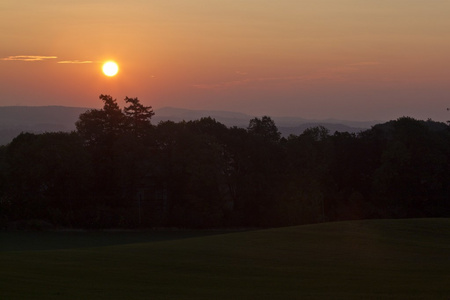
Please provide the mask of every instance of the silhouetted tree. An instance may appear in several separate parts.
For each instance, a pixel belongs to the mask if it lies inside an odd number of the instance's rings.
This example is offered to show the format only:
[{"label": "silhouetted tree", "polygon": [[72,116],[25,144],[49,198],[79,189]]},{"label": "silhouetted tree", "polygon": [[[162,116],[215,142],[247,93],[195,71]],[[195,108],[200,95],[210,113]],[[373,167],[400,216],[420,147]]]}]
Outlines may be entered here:
[{"label": "silhouetted tree", "polygon": [[403,217],[422,216],[428,208],[429,204],[442,201],[443,190],[448,190],[449,171],[448,167],[449,163],[448,157],[449,151],[448,141],[443,143],[436,131],[430,129],[431,124],[404,117],[384,125],[387,142],[381,157],[381,163],[374,175],[374,185],[375,195],[379,202],[383,204],[387,215],[395,217]]},{"label": "silhouetted tree", "polygon": [[114,100],[111,96],[102,94],[98,97],[105,103],[101,110],[95,109],[89,110],[79,116],[79,120],[75,124],[78,132],[88,145],[99,145],[110,148],[118,137],[123,132],[125,125],[125,115],[119,107],[115,98]]},{"label": "silhouetted tree", "polygon": [[88,194],[91,180],[92,181],[89,157],[83,147],[82,140],[74,133],[47,133],[38,135],[29,133],[22,133],[8,145],[5,161],[7,169],[6,181],[8,186],[6,190],[6,196],[13,205],[13,218],[46,218],[55,223],[70,225],[74,220],[74,211],[86,204],[85,199]]},{"label": "silhouetted tree", "polygon": [[260,119],[258,118],[254,118],[250,120],[248,128],[248,132],[253,135],[260,137],[267,141],[278,142],[281,136],[281,134],[276,126],[274,121],[268,116],[264,116]]},{"label": "silhouetted tree", "polygon": [[281,135],[273,120],[269,117],[265,116],[260,119],[256,118],[250,120],[247,130],[248,134],[245,139],[244,144],[246,149],[245,153],[246,157],[241,160],[245,162],[246,168],[242,178],[246,184],[242,192],[246,193],[243,211],[245,218],[249,223],[248,225],[265,225],[272,222],[274,218],[274,206],[280,190],[285,164],[283,149],[279,142]]},{"label": "silhouetted tree", "polygon": [[289,212],[289,218],[298,223],[308,223],[322,221],[328,219],[326,215],[328,210],[325,204],[326,194],[330,187],[330,178],[329,173],[330,169],[330,145],[328,131],[323,127],[315,127],[306,129],[300,136],[290,135],[285,143],[288,164],[286,170],[287,175],[285,181],[286,185],[283,191],[283,200],[281,210]]},{"label": "silhouetted tree", "polygon": [[221,130],[222,126],[211,119],[206,118],[198,121],[175,123],[169,121],[160,123],[156,128],[156,138],[159,151],[164,166],[162,172],[166,173],[169,179],[167,186],[170,206],[169,211],[170,224],[177,226],[189,226],[202,227],[217,226],[222,223],[225,197],[226,180],[224,171],[226,162],[225,151],[222,143],[214,135],[215,129]]},{"label": "silhouetted tree", "polygon": [[301,134],[282,138],[273,120],[267,116],[250,120],[248,128],[228,127],[211,118],[179,123],[164,121],[153,127],[150,120],[154,114],[150,106],[143,106],[137,98],[125,98],[126,106],[123,111],[111,96],[99,95],[104,105],[102,109],[94,109],[82,114],[76,124],[77,132],[69,133],[21,134],[8,145],[0,148],[0,219],[5,215],[11,220],[39,218],[58,224],[96,228],[118,226],[132,226],[137,224],[137,195],[146,195],[148,201],[142,207],[142,226],[214,227],[221,226],[279,226],[358,218],[450,216],[450,127],[443,123],[402,118],[375,126],[358,134],[337,132],[332,135],[322,126],[309,128]]},{"label": "silhouetted tree", "polygon": [[371,194],[372,175],[375,169],[370,162],[371,157],[361,138],[354,134],[343,132],[337,132],[329,138],[332,149],[329,154],[329,169],[330,181],[327,187],[327,210],[329,220],[350,219],[362,219],[369,215],[366,201]]},{"label": "silhouetted tree", "polygon": [[127,130],[129,130],[134,134],[136,138],[142,138],[148,133],[151,128],[151,118],[154,114],[151,106],[145,106],[141,104],[138,98],[133,98],[126,97],[125,102],[129,105],[124,108],[124,114],[126,118],[126,122]]},{"label": "silhouetted tree", "polygon": [[10,212],[11,206],[11,202],[6,195],[7,183],[7,175],[8,177],[7,170],[6,157],[7,147],[2,145],[0,148],[0,229],[7,228],[8,216],[12,213]]}]

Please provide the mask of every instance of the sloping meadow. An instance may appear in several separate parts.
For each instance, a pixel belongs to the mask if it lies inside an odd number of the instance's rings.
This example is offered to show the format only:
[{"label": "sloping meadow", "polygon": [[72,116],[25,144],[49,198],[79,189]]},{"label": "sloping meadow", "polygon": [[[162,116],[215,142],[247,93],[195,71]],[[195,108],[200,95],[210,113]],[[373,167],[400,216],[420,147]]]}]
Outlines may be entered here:
[{"label": "sloping meadow", "polygon": [[[450,295],[450,219],[410,219],[406,220],[380,220],[341,222],[262,230],[204,235],[196,235],[154,239],[149,237],[156,232],[146,232],[127,240],[121,235],[108,234],[108,242],[98,244],[87,238],[85,245],[74,244],[68,249],[56,249],[50,245],[39,250],[20,249],[0,252],[0,299],[7,299],[297,299],[322,298],[345,299],[380,298],[399,299],[444,298]],[[42,242],[48,244],[51,239],[61,239],[61,235],[40,233]],[[14,233],[0,233],[2,243],[14,237]],[[22,234],[22,239],[35,238],[35,233]]]}]

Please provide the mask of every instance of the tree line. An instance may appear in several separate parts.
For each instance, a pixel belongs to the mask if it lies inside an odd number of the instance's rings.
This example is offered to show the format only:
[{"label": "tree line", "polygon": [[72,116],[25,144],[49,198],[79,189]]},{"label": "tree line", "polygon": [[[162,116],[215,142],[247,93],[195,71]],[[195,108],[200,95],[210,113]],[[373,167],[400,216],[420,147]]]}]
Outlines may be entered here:
[{"label": "tree line", "polygon": [[380,124],[357,134],[342,132],[331,133],[322,126],[309,128],[301,134],[282,137],[273,120],[267,116],[250,120],[248,128],[228,127],[209,117],[187,122],[166,121],[153,125],[150,120],[154,114],[152,108],[142,105],[138,98],[125,98],[125,106],[122,110],[116,100],[108,95],[99,95],[104,108],[89,110],[79,116],[75,131],[70,133],[56,132],[39,134],[22,133],[9,144],[0,148],[0,214],[3,225],[22,220],[42,220],[55,226],[83,228],[187,227],[192,228],[285,226],[328,221],[374,218],[450,217],[450,129],[447,124],[430,120],[424,121],[406,117]]}]

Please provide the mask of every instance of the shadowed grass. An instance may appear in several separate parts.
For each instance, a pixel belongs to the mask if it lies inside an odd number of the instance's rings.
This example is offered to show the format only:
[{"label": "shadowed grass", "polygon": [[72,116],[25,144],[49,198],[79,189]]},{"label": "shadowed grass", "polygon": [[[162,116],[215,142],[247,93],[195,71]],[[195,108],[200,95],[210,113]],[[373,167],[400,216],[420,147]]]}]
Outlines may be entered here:
[{"label": "shadowed grass", "polygon": [[199,230],[195,231],[189,230],[151,230],[147,231],[117,230],[95,231],[86,231],[81,230],[77,231],[38,231],[34,232],[18,231],[0,231],[0,252],[9,251],[22,251],[49,250],[64,249],[83,248],[107,246],[136,243],[154,242],[189,238],[220,234],[228,231],[215,231]]},{"label": "shadowed grass", "polygon": [[420,220],[384,220],[343,222],[224,234],[166,241],[75,249],[0,253],[0,299],[307,299],[311,298],[322,299],[380,299],[415,299],[446,298],[450,293],[450,219],[424,219]]}]

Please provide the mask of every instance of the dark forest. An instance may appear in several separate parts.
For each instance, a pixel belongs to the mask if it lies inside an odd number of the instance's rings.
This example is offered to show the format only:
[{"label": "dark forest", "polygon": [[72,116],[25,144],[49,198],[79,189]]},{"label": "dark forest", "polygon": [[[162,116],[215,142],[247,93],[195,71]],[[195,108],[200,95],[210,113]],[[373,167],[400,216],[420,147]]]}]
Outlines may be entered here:
[{"label": "dark forest", "polygon": [[301,134],[282,137],[273,120],[267,116],[251,119],[247,128],[228,127],[209,117],[187,122],[164,121],[154,126],[151,122],[154,110],[141,104],[137,98],[126,98],[123,110],[112,96],[100,95],[104,108],[89,110],[79,116],[75,132],[21,133],[8,145],[0,147],[0,223],[3,228],[87,228],[91,229],[172,227],[185,228],[211,228],[270,227],[355,219],[450,217],[450,128],[447,124],[430,120],[424,121],[406,117],[380,124],[357,134],[342,132],[331,133],[324,127],[309,128]]}]

